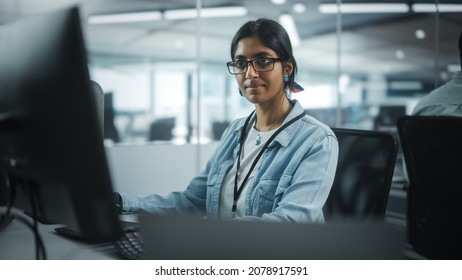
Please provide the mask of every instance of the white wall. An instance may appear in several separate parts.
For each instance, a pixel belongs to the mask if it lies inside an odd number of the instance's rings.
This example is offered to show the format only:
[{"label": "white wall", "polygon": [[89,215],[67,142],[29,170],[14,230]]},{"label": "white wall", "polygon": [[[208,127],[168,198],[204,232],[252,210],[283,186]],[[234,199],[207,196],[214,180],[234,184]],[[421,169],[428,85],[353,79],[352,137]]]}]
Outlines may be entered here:
[{"label": "white wall", "polygon": [[182,145],[160,144],[152,143],[141,145],[119,145],[107,146],[106,149],[109,165],[112,175],[114,187],[116,191],[125,191],[137,195],[146,195],[152,193],[164,195],[172,191],[184,190],[192,177],[196,175],[204,168],[207,161],[218,145],[218,142],[201,145],[194,145],[190,144]]}]

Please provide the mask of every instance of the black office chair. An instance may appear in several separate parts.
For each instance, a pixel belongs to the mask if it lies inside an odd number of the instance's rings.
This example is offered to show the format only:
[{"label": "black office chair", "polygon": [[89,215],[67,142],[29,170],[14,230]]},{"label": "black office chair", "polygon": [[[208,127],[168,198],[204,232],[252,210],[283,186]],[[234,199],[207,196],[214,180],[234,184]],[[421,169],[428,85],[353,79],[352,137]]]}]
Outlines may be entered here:
[{"label": "black office chair", "polygon": [[217,121],[212,123],[212,131],[213,139],[216,140],[220,140],[222,135],[231,122],[227,121],[223,121],[221,122]]},{"label": "black office chair", "polygon": [[323,209],[326,222],[351,220],[365,222],[370,222],[383,221],[392,180],[397,153],[397,138],[388,132],[339,128],[332,128],[339,141],[339,156],[336,174],[332,188],[327,201]]},{"label": "black office chair", "polygon": [[121,141],[121,137],[117,128],[115,125],[116,112],[113,104],[114,94],[111,92],[104,94],[103,109],[103,125],[104,139],[109,139],[116,143]]},{"label": "black office chair", "polygon": [[91,81],[92,88],[94,93],[95,103],[95,104],[97,108],[98,119],[100,124],[101,129],[101,133],[103,133],[104,129],[104,92],[102,88],[97,82],[93,81]]},{"label": "black office chair", "polygon": [[462,118],[450,117],[406,116],[398,119],[398,131],[409,179],[407,214],[407,228],[409,242],[419,254],[430,259],[462,259]]},{"label": "black office chair", "polygon": [[176,124],[176,122],[175,118],[171,117],[166,117],[168,118],[161,118],[154,121],[150,124],[150,126],[148,138],[149,141],[157,141],[155,140],[167,141],[172,140],[173,136],[173,130]]}]

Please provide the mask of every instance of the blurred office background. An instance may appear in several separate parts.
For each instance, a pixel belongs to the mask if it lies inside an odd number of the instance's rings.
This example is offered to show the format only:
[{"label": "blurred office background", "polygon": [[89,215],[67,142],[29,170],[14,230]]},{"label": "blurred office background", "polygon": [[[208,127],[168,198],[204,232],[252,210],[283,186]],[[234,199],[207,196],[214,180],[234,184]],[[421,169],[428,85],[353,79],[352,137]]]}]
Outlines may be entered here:
[{"label": "blurred office background", "polygon": [[[105,141],[108,146],[133,146],[137,148],[160,144],[163,150],[179,151],[196,159],[196,166],[202,166],[228,123],[234,119],[248,115],[253,108],[239,93],[234,77],[228,73],[225,63],[230,61],[230,42],[237,29],[246,21],[263,17],[274,19],[283,24],[290,33],[299,69],[297,80],[306,90],[291,96],[300,101],[308,113],[331,126],[395,131],[396,118],[411,111],[417,101],[434,88],[446,82],[460,67],[457,41],[462,28],[462,2],[454,1],[381,1],[227,0],[0,0],[0,25],[8,24],[23,17],[76,5],[80,5],[91,78],[100,84],[105,93]],[[213,147],[189,154],[179,146],[193,145],[198,147],[211,142]],[[146,155],[142,150],[133,151],[129,154]],[[171,164],[182,170],[181,164],[174,160]],[[167,158],[154,158],[165,165]],[[199,168],[187,175],[198,173]]]}]

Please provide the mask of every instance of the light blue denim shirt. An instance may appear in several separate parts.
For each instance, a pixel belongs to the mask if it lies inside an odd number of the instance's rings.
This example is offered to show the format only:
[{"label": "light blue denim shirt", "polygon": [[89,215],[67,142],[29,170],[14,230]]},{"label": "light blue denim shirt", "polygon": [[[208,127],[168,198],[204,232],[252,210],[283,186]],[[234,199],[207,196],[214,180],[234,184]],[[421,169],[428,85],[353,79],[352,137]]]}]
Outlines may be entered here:
[{"label": "light blue denim shirt", "polygon": [[[237,219],[248,220],[280,221],[301,223],[318,222],[325,222],[322,209],[329,194],[334,179],[338,157],[338,142],[331,129],[311,116],[306,115],[279,133],[268,147],[260,160],[261,164],[249,186],[245,198],[245,216]],[[223,134],[221,142],[201,173],[191,180],[186,190],[179,192],[173,192],[164,197],[154,194],[143,197],[137,197],[129,193],[121,192],[123,204],[122,208],[124,212],[136,212],[141,211],[160,214],[173,214],[188,215],[195,214],[215,218],[219,217],[219,205],[220,191],[225,175],[231,168],[236,159],[239,146],[239,139],[245,118],[234,120]],[[285,120],[284,123],[304,112],[298,101],[292,100],[293,108]]]}]

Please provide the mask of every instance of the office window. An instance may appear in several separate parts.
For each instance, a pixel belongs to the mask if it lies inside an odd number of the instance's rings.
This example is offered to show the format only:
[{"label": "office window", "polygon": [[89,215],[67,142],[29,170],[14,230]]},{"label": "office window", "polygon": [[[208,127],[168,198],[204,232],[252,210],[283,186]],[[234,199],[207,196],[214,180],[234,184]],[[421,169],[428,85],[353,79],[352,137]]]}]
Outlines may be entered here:
[{"label": "office window", "polygon": [[[188,133],[187,127],[188,97],[188,72],[185,70],[162,70],[162,67],[156,67],[156,69],[153,73],[153,81],[152,104],[153,111],[151,117],[151,124],[164,120],[169,119],[173,122],[173,127],[171,127],[172,138],[167,140],[171,140],[177,143],[184,143]],[[149,132],[154,134],[152,137],[147,140],[151,141],[156,140],[155,135],[158,131],[153,131]],[[171,129],[169,127],[165,129]]]},{"label": "office window", "polygon": [[[150,79],[150,72],[144,69],[139,65],[132,65],[128,66],[114,66],[110,68],[96,67],[90,67],[90,72],[91,78],[100,84],[106,94],[105,102],[113,104],[111,109],[114,111],[113,120],[106,117],[105,122],[113,122],[118,137],[117,142],[144,142],[146,138],[146,133],[145,129],[148,125],[150,113],[152,110],[150,102],[151,98]],[[109,104],[106,104],[105,110],[107,110]],[[111,100],[107,100],[110,95]]]}]

